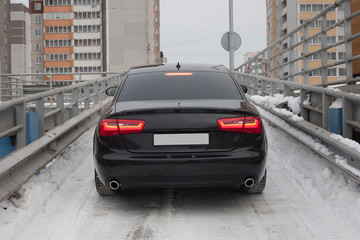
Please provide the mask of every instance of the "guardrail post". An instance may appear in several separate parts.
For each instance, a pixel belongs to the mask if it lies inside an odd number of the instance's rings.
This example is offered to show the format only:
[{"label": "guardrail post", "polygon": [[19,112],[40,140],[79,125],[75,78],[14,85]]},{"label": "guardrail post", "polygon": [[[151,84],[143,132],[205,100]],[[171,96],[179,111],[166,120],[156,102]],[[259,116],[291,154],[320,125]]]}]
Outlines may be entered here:
[{"label": "guardrail post", "polygon": [[285,98],[286,96],[290,96],[290,87],[288,85],[284,84],[284,94]]},{"label": "guardrail post", "polygon": [[274,78],[274,73],[273,68],[274,62],[273,64],[274,60],[273,58],[274,52],[273,54],[274,48],[275,47],[272,47],[269,52],[269,59],[270,59],[269,63],[269,67],[268,71],[270,71],[270,78]]},{"label": "guardrail post", "polygon": [[72,117],[77,116],[79,113],[79,90],[78,88],[74,88],[72,91]]},{"label": "guardrail post", "polygon": [[277,46],[277,65],[278,69],[277,71],[278,79],[283,79],[283,70],[282,63],[283,61],[281,51],[282,53],[282,42],[280,41]]},{"label": "guardrail post", "polygon": [[57,94],[56,95],[56,105],[59,110],[60,108],[60,112],[56,114],[56,126],[60,125],[64,123],[64,93],[62,92]]},{"label": "guardrail post", "polygon": [[17,147],[18,149],[26,146],[26,117],[25,102],[22,103],[22,104],[15,107],[16,109],[16,125],[22,125],[22,127],[21,129],[17,131],[16,137]]},{"label": "guardrail post", "polygon": [[308,34],[308,29],[309,25],[306,25],[304,29],[303,40],[303,70],[304,72],[303,77],[304,77],[303,81],[304,84],[308,84],[309,76],[309,72],[307,72],[309,69],[309,61],[308,57],[306,57],[309,52],[308,46],[309,44],[307,40],[309,35]]},{"label": "guardrail post", "polygon": [[105,92],[106,88],[105,84],[105,80],[101,81],[101,91],[100,100],[104,100],[106,97]]},{"label": "guardrail post", "polygon": [[99,89],[98,82],[95,82],[93,85],[93,91],[95,94],[94,99],[94,103],[95,105],[99,103]]},{"label": "guardrail post", "polygon": [[86,87],[85,85],[84,92],[85,98],[84,102],[84,106],[85,110],[88,110],[90,107],[90,96],[89,85],[87,85]]},{"label": "guardrail post", "polygon": [[23,97],[24,95],[24,81],[23,77],[24,77],[22,73],[21,75],[21,87],[20,92],[21,90],[20,95],[20,97]]},{"label": "guardrail post", "polygon": [[261,80],[261,96],[266,96],[266,81],[262,79]]},{"label": "guardrail post", "polygon": [[278,93],[277,92],[277,88],[276,83],[272,82],[271,83],[271,92],[270,90],[271,94],[269,95],[274,96],[274,94]]},{"label": "guardrail post", "polygon": [[353,135],[352,131],[352,127],[347,123],[347,121],[352,119],[352,107],[351,102],[344,97],[343,98],[343,106],[342,110],[343,130],[343,137],[347,138],[352,139]]},{"label": "guardrail post", "polygon": [[39,137],[43,136],[45,132],[44,127],[44,99],[42,96],[40,99],[36,100],[36,111],[38,115],[38,123],[39,133]]},{"label": "guardrail post", "polygon": [[[327,27],[327,19],[326,15],[324,15],[322,16],[321,35],[321,60],[322,66],[326,66],[327,64],[327,50],[324,49],[327,47],[327,32],[325,31]],[[321,69],[322,81],[322,87],[324,87],[328,80],[328,70],[326,67],[322,67]]]},{"label": "guardrail post", "polygon": [[[296,82],[293,80],[295,80],[294,76],[293,76],[295,72],[295,67],[293,61],[295,57],[295,49],[293,47],[295,43],[294,35],[292,35],[290,36],[289,45],[289,74],[289,78],[288,80],[292,82]],[[284,90],[285,92],[285,89]]]},{"label": "guardrail post", "polygon": [[50,74],[50,90],[54,89],[53,88],[53,76],[51,72]]},{"label": "guardrail post", "polygon": [[[348,17],[351,16],[351,11],[350,0],[346,0],[343,4],[344,8],[344,31],[345,47],[345,51],[346,59],[348,59],[352,57],[352,42],[348,40],[350,39],[352,35],[351,30],[351,21],[347,20]],[[346,79],[349,80],[353,78],[353,67],[352,62],[346,61]],[[346,84],[350,84],[349,82]]]},{"label": "guardrail post", "polygon": [[322,126],[325,130],[329,130],[329,112],[330,102],[330,98],[324,91],[322,94]]},{"label": "guardrail post", "polygon": [[262,68],[262,74],[260,75],[265,76],[266,76],[265,71],[266,73],[266,65],[265,52],[263,52],[262,55],[262,60],[261,58],[262,62],[261,66]]},{"label": "guardrail post", "polygon": [[307,91],[302,88],[300,90],[300,103],[301,111],[301,115],[305,121],[308,121],[309,119],[309,115],[308,111],[304,106],[304,102],[307,98],[307,93],[308,95]]}]

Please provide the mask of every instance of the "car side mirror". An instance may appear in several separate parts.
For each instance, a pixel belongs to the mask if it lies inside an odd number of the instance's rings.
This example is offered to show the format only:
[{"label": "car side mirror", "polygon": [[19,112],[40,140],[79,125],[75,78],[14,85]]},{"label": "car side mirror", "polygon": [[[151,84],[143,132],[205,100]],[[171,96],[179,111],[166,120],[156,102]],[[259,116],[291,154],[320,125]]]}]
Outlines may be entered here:
[{"label": "car side mirror", "polygon": [[242,89],[244,93],[247,93],[248,89],[245,85],[241,85]]},{"label": "car side mirror", "polygon": [[117,86],[113,86],[115,87],[110,87],[105,90],[105,94],[108,96],[114,96],[117,88]]}]

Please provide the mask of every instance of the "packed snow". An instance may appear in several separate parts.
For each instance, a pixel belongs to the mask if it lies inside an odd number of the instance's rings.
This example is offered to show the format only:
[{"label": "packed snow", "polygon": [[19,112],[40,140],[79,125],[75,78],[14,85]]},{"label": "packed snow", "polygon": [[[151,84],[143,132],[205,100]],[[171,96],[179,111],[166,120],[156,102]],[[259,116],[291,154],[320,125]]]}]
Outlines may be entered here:
[{"label": "packed snow", "polygon": [[[261,105],[269,109],[271,109],[285,117],[288,118],[292,119],[293,121],[298,122],[304,120],[303,118],[298,116],[299,113],[300,115],[300,97],[295,98],[291,96],[285,97],[281,94],[276,94],[273,96],[263,96],[255,95],[250,97],[250,100],[259,105]],[[288,109],[278,107],[283,104],[287,104]]]},{"label": "packed snow", "polygon": [[[357,239],[360,234],[360,186],[326,161],[278,129],[265,123],[269,144],[268,161],[268,181],[264,194],[256,195],[239,194],[236,189],[221,188],[209,189],[175,189],[126,191],[120,195],[112,197],[100,197],[96,192],[93,181],[92,144],[93,129],[89,130],[37,175],[32,178],[20,191],[7,200],[0,203],[0,231],[2,240],[25,239],[49,240],[94,239],[106,238],[129,239],[291,239]],[[316,147],[316,140],[312,139]]]},{"label": "packed snow", "polygon": [[342,100],[341,98],[337,98],[331,105],[329,108],[332,109],[338,109],[342,108]]}]

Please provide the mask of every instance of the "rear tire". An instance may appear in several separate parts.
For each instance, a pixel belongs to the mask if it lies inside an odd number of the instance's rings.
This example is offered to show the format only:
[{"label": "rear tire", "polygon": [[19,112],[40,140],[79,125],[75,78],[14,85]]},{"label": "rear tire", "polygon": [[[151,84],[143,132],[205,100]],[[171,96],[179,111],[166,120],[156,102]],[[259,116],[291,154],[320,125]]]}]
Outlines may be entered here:
[{"label": "rear tire", "polygon": [[97,191],[99,195],[104,196],[112,196],[116,194],[116,190],[114,190],[107,186],[102,183],[98,177],[98,175],[96,171],[95,172],[95,186]]},{"label": "rear tire", "polygon": [[266,169],[263,177],[259,182],[255,184],[251,187],[246,187],[245,185],[241,185],[240,190],[244,193],[257,194],[262,193],[265,188],[266,184],[266,179],[267,171]]}]

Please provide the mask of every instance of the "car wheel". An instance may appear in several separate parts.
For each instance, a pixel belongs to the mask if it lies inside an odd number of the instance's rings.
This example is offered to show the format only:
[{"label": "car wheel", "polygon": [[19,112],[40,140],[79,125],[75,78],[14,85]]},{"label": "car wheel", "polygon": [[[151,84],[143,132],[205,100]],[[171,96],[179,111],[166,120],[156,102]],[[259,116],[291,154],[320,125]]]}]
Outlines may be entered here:
[{"label": "car wheel", "polygon": [[95,186],[97,191],[99,195],[104,196],[110,196],[115,195],[116,191],[107,186],[102,183],[98,177],[98,175],[96,171],[95,172]]},{"label": "car wheel", "polygon": [[255,184],[251,187],[247,187],[244,185],[243,184],[240,188],[241,192],[248,193],[262,193],[265,188],[266,182],[266,178],[267,172],[266,169],[263,177],[259,182]]}]

